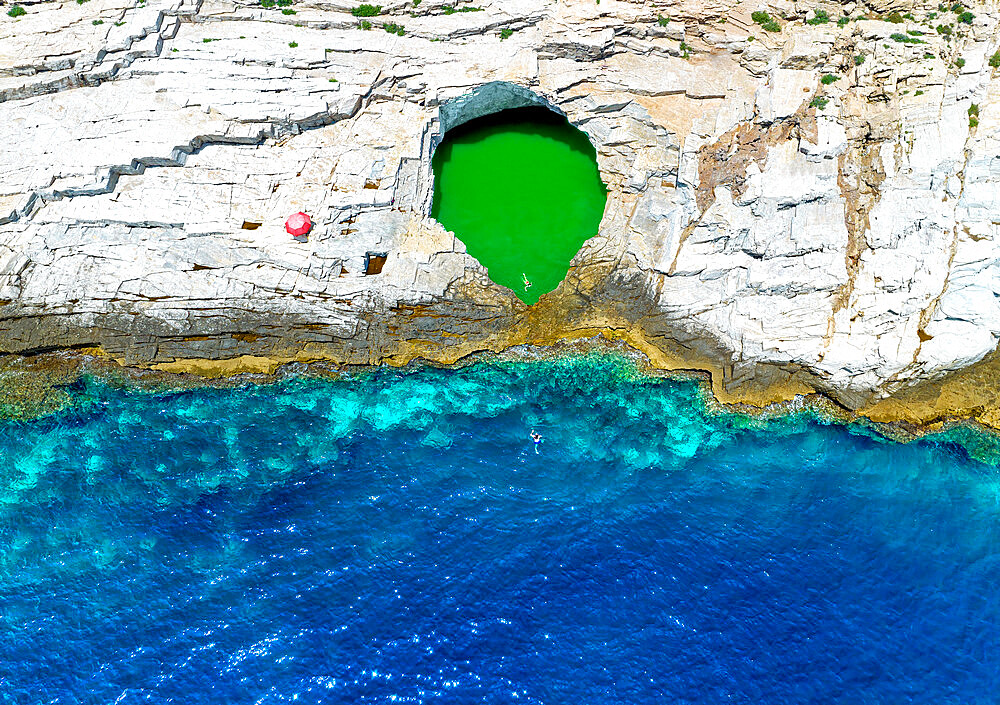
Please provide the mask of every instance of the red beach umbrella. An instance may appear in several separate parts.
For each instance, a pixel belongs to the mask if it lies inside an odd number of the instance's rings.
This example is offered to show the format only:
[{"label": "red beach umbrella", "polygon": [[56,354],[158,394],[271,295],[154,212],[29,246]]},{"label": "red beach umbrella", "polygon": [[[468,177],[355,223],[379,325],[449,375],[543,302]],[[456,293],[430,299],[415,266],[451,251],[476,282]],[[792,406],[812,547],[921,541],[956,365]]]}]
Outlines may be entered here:
[{"label": "red beach umbrella", "polygon": [[293,236],[299,236],[307,234],[310,230],[312,226],[312,222],[310,216],[303,212],[298,212],[293,214],[286,220],[285,225],[286,231]]}]

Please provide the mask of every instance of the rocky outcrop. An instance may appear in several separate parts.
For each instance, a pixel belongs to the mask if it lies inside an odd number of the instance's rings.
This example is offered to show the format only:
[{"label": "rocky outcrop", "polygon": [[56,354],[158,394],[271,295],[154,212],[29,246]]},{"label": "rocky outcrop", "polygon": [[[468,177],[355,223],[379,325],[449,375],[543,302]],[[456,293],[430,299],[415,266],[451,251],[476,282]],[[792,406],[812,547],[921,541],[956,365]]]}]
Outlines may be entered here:
[{"label": "rocky outcrop", "polygon": [[[1000,15],[992,4],[953,9],[928,3],[661,2],[496,0],[475,5],[407,0],[367,20],[352,16],[353,3],[297,1],[285,7],[211,0],[86,1],[25,3],[27,15],[0,23],[0,99],[13,140],[0,159],[0,351],[16,354],[67,348],[99,349],[127,364],[171,370],[269,370],[282,361],[324,359],[358,364],[401,363],[417,357],[452,362],[472,352],[602,333],[641,348],[660,366],[708,369],[721,399],[762,402],[819,390],[849,408],[891,417],[903,398],[924,400],[915,421],[969,413],[991,420],[993,372],[979,374],[981,394],[947,395],[949,380],[990,365],[1000,334],[1000,101],[994,67]],[[599,233],[583,246],[562,286],[530,308],[491,280],[458,239],[430,218],[430,156],[447,129],[479,115],[531,103],[565,113],[594,142],[610,198]],[[307,242],[292,241],[281,229],[285,215],[306,209],[317,224]]]}]

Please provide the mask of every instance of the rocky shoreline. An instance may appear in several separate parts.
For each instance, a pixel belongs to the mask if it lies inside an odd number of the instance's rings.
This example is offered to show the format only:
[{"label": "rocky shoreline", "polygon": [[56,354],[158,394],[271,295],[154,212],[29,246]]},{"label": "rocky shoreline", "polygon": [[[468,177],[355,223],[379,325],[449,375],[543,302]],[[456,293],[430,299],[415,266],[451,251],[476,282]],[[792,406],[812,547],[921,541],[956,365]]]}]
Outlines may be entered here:
[{"label": "rocky shoreline", "polygon": [[[402,365],[418,359],[453,364],[471,355],[602,335],[639,349],[656,368],[704,371],[719,401],[760,405],[821,393],[855,415],[919,425],[965,417],[1000,428],[996,350],[1000,334],[1000,201],[1000,103],[995,72],[1000,16],[992,6],[944,7],[929,3],[537,2],[499,0],[473,5],[424,1],[390,4],[369,21],[352,16],[353,3],[299,2],[281,9],[248,2],[90,0],[84,3],[23,3],[27,14],[0,24],[0,102],[11,117],[18,146],[0,156],[0,340],[5,370],[28,376],[61,349],[94,352],[121,365],[170,373],[269,373],[285,363],[323,361],[338,365]],[[564,114],[593,141],[610,198],[599,233],[584,245],[560,287],[530,308],[492,281],[459,241],[430,218],[431,154],[449,128],[477,116],[524,105],[541,105]],[[302,209],[318,224],[306,243],[291,241],[280,228],[286,214]],[[385,265],[374,274],[368,260],[384,253]]]}]

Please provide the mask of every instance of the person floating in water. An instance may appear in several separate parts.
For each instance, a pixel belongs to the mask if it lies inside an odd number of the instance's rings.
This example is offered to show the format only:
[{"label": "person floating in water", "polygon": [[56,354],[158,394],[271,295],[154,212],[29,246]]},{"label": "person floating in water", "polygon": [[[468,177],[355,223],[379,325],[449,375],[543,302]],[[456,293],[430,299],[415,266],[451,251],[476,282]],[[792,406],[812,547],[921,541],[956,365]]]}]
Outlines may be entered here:
[{"label": "person floating in water", "polygon": [[539,446],[542,441],[542,436],[533,429],[530,431],[530,436],[534,444],[536,454],[540,453],[539,452]]},{"label": "person floating in water", "polygon": [[524,286],[525,291],[526,291],[531,288],[532,284],[530,280],[527,278],[526,273],[522,273],[522,275]]}]

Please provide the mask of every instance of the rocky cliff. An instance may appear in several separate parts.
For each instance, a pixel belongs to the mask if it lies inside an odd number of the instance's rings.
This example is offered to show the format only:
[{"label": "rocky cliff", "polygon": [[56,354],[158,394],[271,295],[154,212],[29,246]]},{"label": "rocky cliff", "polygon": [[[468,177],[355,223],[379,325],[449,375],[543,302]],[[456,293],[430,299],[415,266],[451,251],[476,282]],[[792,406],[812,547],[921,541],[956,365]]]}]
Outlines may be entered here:
[{"label": "rocky cliff", "polygon": [[[473,352],[603,333],[630,342],[660,366],[711,371],[715,393],[724,400],[764,402],[815,390],[872,417],[926,421],[958,414],[998,424],[995,352],[1000,334],[1000,146],[999,13],[995,5],[947,6],[903,0],[867,3],[583,0],[495,0],[473,4],[420,0],[386,4],[376,17],[355,17],[353,1],[79,0],[20,3],[25,14],[0,21],[0,102],[10,138],[0,157],[0,352],[23,355],[72,348],[100,351],[126,364],[181,371],[271,370],[283,361],[323,359],[365,365],[422,358],[450,362]],[[480,115],[520,105],[542,105],[564,114],[591,138],[610,197],[599,233],[583,246],[562,286],[530,308],[493,282],[457,239],[430,218],[431,154],[448,128]],[[307,241],[292,241],[281,228],[286,215],[302,208],[318,223]]]}]

